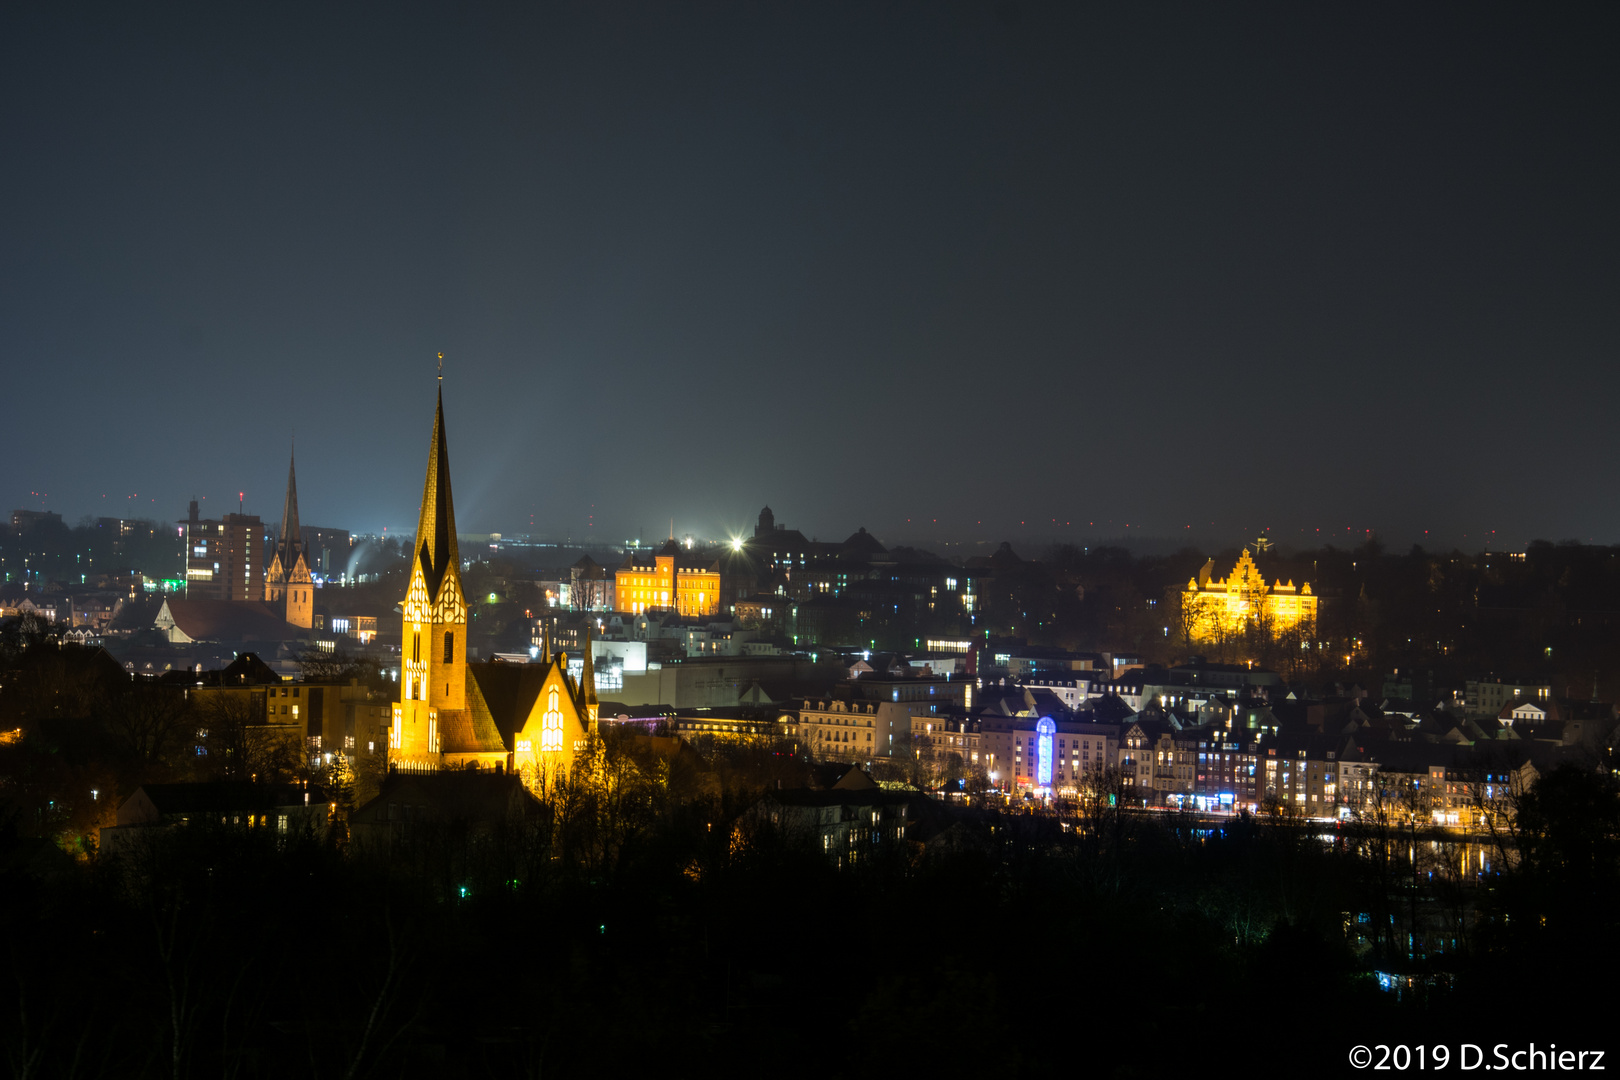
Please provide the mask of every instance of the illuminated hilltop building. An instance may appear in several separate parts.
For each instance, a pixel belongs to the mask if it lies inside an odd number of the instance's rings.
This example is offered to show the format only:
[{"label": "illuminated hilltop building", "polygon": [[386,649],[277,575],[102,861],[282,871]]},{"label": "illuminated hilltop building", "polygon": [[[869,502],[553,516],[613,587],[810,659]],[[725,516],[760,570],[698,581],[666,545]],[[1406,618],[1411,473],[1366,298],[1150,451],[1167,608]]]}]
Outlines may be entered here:
[{"label": "illuminated hilltop building", "polygon": [[1208,560],[1183,593],[1183,604],[1193,621],[1194,637],[1207,638],[1233,635],[1252,623],[1266,623],[1275,634],[1302,625],[1313,625],[1316,618],[1318,599],[1307,582],[1297,588],[1291,580],[1286,583],[1279,580],[1268,586],[1246,546],[1231,574],[1226,579],[1213,579],[1213,559]]},{"label": "illuminated hilltop building", "polygon": [[279,539],[264,580],[264,598],[288,623],[306,629],[313,627],[313,581],[304,556],[298,513],[294,461],[290,455],[288,484],[281,521]]},{"label": "illuminated hilltop building", "polygon": [[639,614],[645,611],[672,610],[680,616],[710,616],[719,613],[720,566],[717,561],[705,563],[691,559],[684,548],[672,538],[655,554],[631,551],[617,570],[615,584],[616,602],[621,610]]},{"label": "illuminated hilltop building", "polygon": [[400,699],[393,709],[388,755],[390,766],[407,771],[431,771],[443,768],[498,768],[517,772],[535,786],[571,769],[596,733],[597,705],[588,638],[582,675],[578,682],[569,677],[567,655],[552,654],[549,643],[537,664],[467,663],[467,607],[461,580],[441,391],[436,415],[403,617]]}]

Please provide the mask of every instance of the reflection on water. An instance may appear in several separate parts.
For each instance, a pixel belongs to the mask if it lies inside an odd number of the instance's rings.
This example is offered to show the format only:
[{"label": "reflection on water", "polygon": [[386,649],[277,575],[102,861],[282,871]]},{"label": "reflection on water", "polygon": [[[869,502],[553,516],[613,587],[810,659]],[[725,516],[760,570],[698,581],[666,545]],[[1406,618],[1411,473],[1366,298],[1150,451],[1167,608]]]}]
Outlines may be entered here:
[{"label": "reflection on water", "polygon": [[1318,833],[1317,838],[1324,843],[1375,863],[1401,863],[1409,874],[1414,870],[1419,878],[1440,879],[1455,883],[1477,884],[1501,870],[1514,868],[1518,862],[1518,851],[1505,837],[1502,841],[1444,833],[1419,833],[1412,835],[1345,832],[1329,830]]}]

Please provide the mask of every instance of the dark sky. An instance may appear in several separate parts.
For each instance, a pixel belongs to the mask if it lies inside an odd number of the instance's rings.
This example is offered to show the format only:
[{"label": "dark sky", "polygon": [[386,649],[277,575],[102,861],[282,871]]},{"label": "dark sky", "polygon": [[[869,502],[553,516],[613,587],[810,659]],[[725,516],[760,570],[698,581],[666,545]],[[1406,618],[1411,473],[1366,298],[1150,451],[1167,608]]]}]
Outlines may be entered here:
[{"label": "dark sky", "polygon": [[182,517],[187,497],[279,517],[289,439],[296,427],[303,520],[361,530],[414,528],[440,352],[461,529],[624,536],[741,531],[768,502],[779,520],[826,539],[864,525],[888,541],[1099,536],[1345,538],[1520,543],[1534,536],[1620,542],[1614,410],[1620,383],[1620,90],[1617,5],[1042,5],[993,4],[332,5],[7,5],[0,19],[0,321],[6,433],[0,501],[62,512]]}]

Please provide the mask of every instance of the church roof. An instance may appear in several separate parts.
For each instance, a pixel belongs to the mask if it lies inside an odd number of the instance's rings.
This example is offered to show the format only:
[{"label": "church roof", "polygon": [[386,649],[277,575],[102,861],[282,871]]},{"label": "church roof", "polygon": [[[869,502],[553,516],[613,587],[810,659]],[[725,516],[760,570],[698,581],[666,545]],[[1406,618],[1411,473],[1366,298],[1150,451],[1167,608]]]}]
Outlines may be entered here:
[{"label": "church roof", "polygon": [[439,394],[419,521],[416,534],[416,556],[423,572],[429,598],[436,598],[445,577],[452,570],[459,570],[459,553],[457,544],[441,389]]},{"label": "church roof", "polygon": [[[500,663],[468,664],[467,707],[464,720],[457,720],[454,730],[456,745],[451,744],[451,732],[441,712],[441,743],[445,753],[512,749],[516,734],[524,728],[551,673],[566,663],[566,653],[554,653],[549,662],[522,664]],[[568,678],[564,668],[562,681],[566,693],[576,697],[574,682]],[[583,720],[585,701],[575,699]]]},{"label": "church roof", "polygon": [[170,597],[165,599],[156,618],[157,626],[164,627],[169,621],[191,641],[264,642],[292,641],[306,636],[309,632],[287,622],[266,603],[255,601],[237,601]]},{"label": "church roof", "polygon": [[439,710],[437,716],[440,751],[445,754],[480,753],[498,753],[508,750],[507,741],[491,720],[487,709],[481,710],[473,706],[475,695],[469,685],[469,708],[457,710]]},{"label": "church roof", "polygon": [[504,746],[523,727],[555,662],[530,664],[468,664],[468,708],[481,725],[487,724]]}]

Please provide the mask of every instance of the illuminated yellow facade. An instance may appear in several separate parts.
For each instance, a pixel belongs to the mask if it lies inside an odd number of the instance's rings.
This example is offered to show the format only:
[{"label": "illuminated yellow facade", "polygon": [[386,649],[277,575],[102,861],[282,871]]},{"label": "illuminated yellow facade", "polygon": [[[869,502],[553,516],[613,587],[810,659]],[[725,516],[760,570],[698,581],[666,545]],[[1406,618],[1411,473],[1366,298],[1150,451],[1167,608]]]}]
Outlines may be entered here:
[{"label": "illuminated yellow facade", "polygon": [[395,707],[390,738],[389,762],[408,768],[429,769],[438,768],[442,749],[440,715],[466,711],[466,641],[467,611],[460,574],[441,392],[437,408],[408,588],[404,601],[399,703]]},{"label": "illuminated yellow facade", "polygon": [[532,788],[541,789],[572,770],[593,743],[598,708],[588,633],[583,674],[577,682],[569,676],[567,654],[553,654],[548,640],[539,664],[467,663],[468,611],[461,579],[441,393],[436,415],[408,588],[404,601],[399,701],[393,707],[388,756],[390,766],[408,771],[432,771],[443,767],[517,770]]},{"label": "illuminated yellow facade", "polygon": [[[577,683],[568,674],[568,654],[551,654],[548,643],[538,665],[526,665],[519,692],[520,710],[513,728],[511,766],[532,790],[540,791],[569,772],[586,757],[596,734],[599,707],[595,691],[591,649],[588,631],[583,651],[584,668]],[[532,700],[524,688],[539,683]]]},{"label": "illuminated yellow facade", "polygon": [[672,610],[681,616],[712,616],[719,612],[720,572],[719,563],[704,568],[682,560],[683,552],[676,540],[671,540],[654,555],[630,553],[615,574],[616,603],[620,610],[638,614],[647,611]]},{"label": "illuminated yellow facade", "polygon": [[1183,605],[1195,637],[1207,639],[1235,634],[1252,623],[1265,623],[1275,633],[1302,625],[1313,625],[1317,615],[1318,598],[1313,594],[1309,582],[1296,587],[1291,580],[1285,583],[1280,580],[1268,586],[1246,546],[1231,574],[1225,579],[1213,579],[1213,560],[1208,560],[1196,578],[1190,579],[1183,595]]}]

